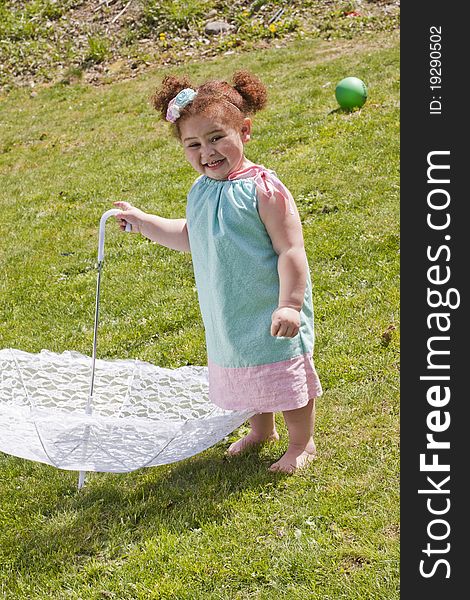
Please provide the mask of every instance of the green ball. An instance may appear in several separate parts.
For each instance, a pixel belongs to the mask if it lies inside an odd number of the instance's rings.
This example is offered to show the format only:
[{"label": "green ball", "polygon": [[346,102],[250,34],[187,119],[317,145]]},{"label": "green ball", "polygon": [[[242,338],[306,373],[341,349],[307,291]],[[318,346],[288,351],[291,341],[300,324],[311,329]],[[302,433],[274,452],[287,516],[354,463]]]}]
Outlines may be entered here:
[{"label": "green ball", "polygon": [[347,109],[359,108],[363,106],[367,99],[367,94],[368,94],[366,86],[361,79],[354,77],[347,77],[339,82],[336,87],[335,94],[337,100],[340,107]]}]

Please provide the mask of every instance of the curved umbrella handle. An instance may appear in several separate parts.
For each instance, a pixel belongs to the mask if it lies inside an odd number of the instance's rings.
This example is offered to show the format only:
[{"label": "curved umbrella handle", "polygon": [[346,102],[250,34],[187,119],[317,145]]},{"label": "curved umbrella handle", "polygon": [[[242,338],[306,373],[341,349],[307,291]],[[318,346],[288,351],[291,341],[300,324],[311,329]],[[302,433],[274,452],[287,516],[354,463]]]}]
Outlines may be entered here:
[{"label": "curved umbrella handle", "polygon": [[[103,214],[100,220],[99,231],[98,257],[98,263],[102,262],[104,258],[104,248],[105,226],[106,222],[108,218],[117,214],[122,211],[118,209],[110,209]],[[130,232],[132,228],[131,223],[126,223],[125,231]]]},{"label": "curved umbrella handle", "polygon": [[[118,209],[110,209],[101,216],[99,228],[98,261],[98,269],[96,295],[93,343],[92,365],[92,369],[89,394],[85,411],[87,415],[92,414],[92,405],[94,388],[95,370],[96,359],[97,337],[99,310],[101,271],[104,258],[104,248],[105,226],[108,218],[122,211]],[[90,433],[90,426],[86,425],[85,429],[84,458],[86,454]],[[78,489],[81,489],[85,483],[86,471],[79,471]],[[130,232],[132,227],[130,223],[126,223],[125,231]]]}]

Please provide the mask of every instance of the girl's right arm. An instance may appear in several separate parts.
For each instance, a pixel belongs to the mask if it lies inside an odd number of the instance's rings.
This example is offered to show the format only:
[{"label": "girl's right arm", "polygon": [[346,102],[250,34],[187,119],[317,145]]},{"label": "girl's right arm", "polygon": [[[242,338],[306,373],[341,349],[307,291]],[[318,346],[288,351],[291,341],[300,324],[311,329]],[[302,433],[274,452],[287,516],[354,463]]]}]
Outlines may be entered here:
[{"label": "girl's right arm", "polygon": [[113,202],[117,208],[121,209],[120,213],[116,214],[116,218],[120,223],[120,228],[124,231],[126,223],[132,224],[132,231],[141,234],[151,240],[169,248],[185,252],[190,252],[190,248],[187,227],[186,219],[168,219],[146,213],[134,207],[127,202]]}]

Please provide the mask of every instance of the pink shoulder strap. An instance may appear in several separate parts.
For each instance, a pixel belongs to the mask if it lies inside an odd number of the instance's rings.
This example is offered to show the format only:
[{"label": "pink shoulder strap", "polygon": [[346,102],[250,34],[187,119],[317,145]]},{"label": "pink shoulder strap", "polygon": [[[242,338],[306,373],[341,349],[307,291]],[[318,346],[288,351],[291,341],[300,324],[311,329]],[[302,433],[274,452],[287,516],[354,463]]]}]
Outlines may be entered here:
[{"label": "pink shoulder strap", "polygon": [[293,197],[290,192],[280,180],[271,172],[264,167],[259,165],[253,165],[245,169],[231,174],[228,177],[229,180],[253,177],[258,192],[268,199],[276,198],[281,199],[288,203],[290,213],[295,214]]}]

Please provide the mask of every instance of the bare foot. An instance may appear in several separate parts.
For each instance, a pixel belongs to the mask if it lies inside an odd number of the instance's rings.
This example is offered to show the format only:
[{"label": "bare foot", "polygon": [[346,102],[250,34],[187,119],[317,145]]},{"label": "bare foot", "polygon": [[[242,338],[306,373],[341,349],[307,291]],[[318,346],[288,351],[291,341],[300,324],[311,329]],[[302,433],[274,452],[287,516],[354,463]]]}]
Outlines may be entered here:
[{"label": "bare foot", "polygon": [[277,472],[282,472],[292,474],[297,471],[306,467],[316,458],[316,450],[314,442],[310,441],[306,447],[289,446],[285,454],[275,463],[269,468],[270,471]]},{"label": "bare foot", "polygon": [[279,436],[276,430],[267,436],[263,436],[252,431],[250,431],[247,435],[242,438],[231,444],[227,451],[228,456],[233,456],[238,454],[246,450],[251,447],[270,441],[279,441]]}]

